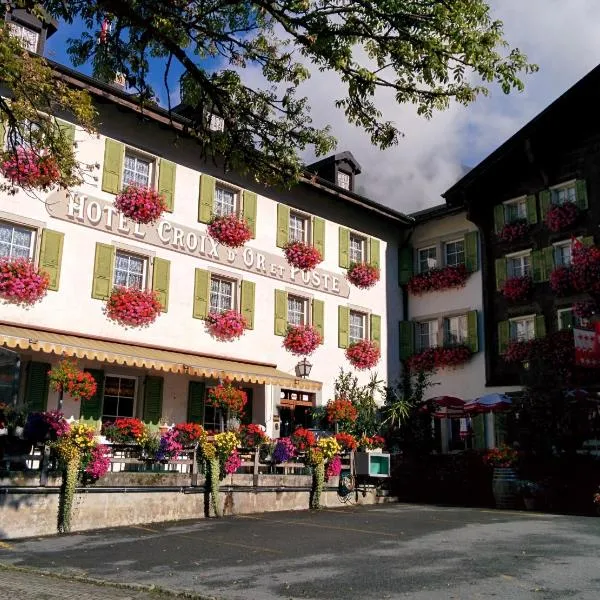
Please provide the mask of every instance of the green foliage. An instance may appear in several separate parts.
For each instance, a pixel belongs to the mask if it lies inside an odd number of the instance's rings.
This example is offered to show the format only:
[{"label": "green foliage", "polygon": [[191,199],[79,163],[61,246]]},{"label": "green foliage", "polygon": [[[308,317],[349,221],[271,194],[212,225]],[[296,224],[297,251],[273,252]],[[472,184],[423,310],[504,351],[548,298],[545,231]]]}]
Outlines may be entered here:
[{"label": "green foliage", "polygon": [[67,460],[63,466],[62,481],[59,498],[58,521],[58,533],[69,533],[71,529],[71,522],[72,506],[78,481],[81,458],[77,456]]},{"label": "green foliage", "polygon": [[325,462],[322,461],[312,466],[312,485],[310,497],[310,509],[317,509],[321,508],[321,502],[320,502],[325,480]]},{"label": "green foliage", "polygon": [[211,503],[215,517],[220,518],[222,515],[220,508],[219,500],[220,476],[220,466],[218,457],[214,456],[206,460],[206,483],[208,483]]}]

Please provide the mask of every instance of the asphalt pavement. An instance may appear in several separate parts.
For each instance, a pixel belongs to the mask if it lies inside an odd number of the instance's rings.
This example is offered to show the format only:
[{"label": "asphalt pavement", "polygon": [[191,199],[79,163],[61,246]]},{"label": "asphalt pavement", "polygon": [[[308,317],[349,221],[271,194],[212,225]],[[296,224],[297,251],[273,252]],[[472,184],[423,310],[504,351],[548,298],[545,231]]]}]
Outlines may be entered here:
[{"label": "asphalt pavement", "polygon": [[[600,518],[561,516],[522,512],[393,504],[374,507],[344,507],[314,512],[286,512],[129,527],[53,537],[0,543],[0,567],[0,588],[4,572],[25,578],[28,572],[10,570],[10,566],[58,575],[68,597],[70,581],[80,586],[87,578],[127,586],[133,583],[138,594],[147,586],[227,600],[351,599],[472,600],[600,600]],[[105,587],[106,598],[121,598],[117,592]],[[12,599],[27,600],[40,597],[12,595]]]}]

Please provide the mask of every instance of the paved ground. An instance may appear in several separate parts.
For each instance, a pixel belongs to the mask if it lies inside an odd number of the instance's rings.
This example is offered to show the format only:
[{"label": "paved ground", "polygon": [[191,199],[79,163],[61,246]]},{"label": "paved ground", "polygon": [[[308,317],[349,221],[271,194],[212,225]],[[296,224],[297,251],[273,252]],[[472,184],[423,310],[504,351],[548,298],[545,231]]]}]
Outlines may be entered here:
[{"label": "paved ground", "polygon": [[[600,518],[569,517],[517,512],[396,505],[357,507],[315,512],[278,513],[115,529],[67,536],[0,543],[0,564],[47,570],[65,576],[90,577],[111,582],[143,584],[230,600],[348,599],[475,600],[598,600],[600,596]],[[78,598],[139,598],[131,592],[93,586],[93,596],[72,595]],[[5,591],[1,578],[7,574],[26,582],[28,575],[0,569],[0,590]],[[64,586],[63,599],[70,598],[70,584],[67,580],[54,580],[53,585]],[[25,600],[42,597],[38,594],[27,596],[16,592],[5,596]],[[9,589],[21,583],[9,583]]]}]

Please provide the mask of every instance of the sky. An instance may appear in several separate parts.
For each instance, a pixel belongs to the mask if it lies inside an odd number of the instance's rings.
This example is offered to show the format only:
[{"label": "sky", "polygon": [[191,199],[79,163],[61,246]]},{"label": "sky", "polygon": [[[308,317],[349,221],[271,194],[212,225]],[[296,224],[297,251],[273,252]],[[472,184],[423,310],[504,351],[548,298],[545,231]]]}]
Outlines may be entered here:
[{"label": "sky", "polygon": [[[398,106],[391,97],[380,96],[378,103],[386,118],[395,122],[404,133],[397,146],[381,151],[372,146],[367,135],[345,121],[343,113],[334,107],[334,101],[343,94],[343,87],[329,74],[314,73],[310,80],[301,86],[299,93],[308,97],[315,125],[330,124],[338,143],[337,151],[350,150],[361,165],[362,172],[357,179],[357,191],[374,200],[403,212],[409,212],[442,203],[441,194],[459,179],[465,167],[473,167],[600,62],[600,0],[489,0],[494,16],[504,22],[505,37],[512,47],[517,47],[526,53],[530,61],[539,65],[539,72],[525,77],[525,91],[504,95],[499,88],[492,87],[490,95],[466,107],[455,105],[427,120],[417,115],[411,106]],[[64,49],[66,39],[78,28],[76,23],[72,29],[61,28],[49,42],[50,58],[69,65]],[[315,158],[308,152],[303,157],[308,163]],[[250,70],[245,77],[253,82],[253,74]]]}]

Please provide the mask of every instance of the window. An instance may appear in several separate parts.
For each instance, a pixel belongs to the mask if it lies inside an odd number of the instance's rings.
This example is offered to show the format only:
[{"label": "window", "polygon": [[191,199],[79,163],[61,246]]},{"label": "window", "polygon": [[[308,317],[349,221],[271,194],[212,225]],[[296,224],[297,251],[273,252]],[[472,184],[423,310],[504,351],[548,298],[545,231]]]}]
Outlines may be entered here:
[{"label": "window", "polygon": [[152,160],[126,151],[125,155],[123,177],[123,185],[135,185],[148,188],[152,185],[152,172],[153,162]]},{"label": "window", "polygon": [[465,264],[464,241],[463,239],[455,241],[445,243],[445,260],[447,266],[456,266]]},{"label": "window", "polygon": [[557,188],[551,190],[551,200],[552,204],[557,205],[561,205],[567,203],[576,203],[576,189],[574,184],[569,184],[569,185]]},{"label": "window", "polygon": [[529,251],[527,253],[514,256],[507,257],[507,271],[508,277],[521,277],[530,276],[531,272],[531,265],[530,254]]},{"label": "window", "polygon": [[468,328],[466,315],[461,315],[459,316],[448,317],[444,319],[444,345],[456,345],[466,343],[468,336]]},{"label": "window", "polygon": [[308,217],[298,213],[290,212],[289,223],[289,234],[288,238],[290,242],[299,241],[307,242],[308,238]]},{"label": "window", "polygon": [[556,266],[563,266],[567,267],[571,265],[571,254],[572,248],[570,240],[569,242],[563,242],[554,246],[554,258]]},{"label": "window", "polygon": [[434,245],[430,247],[421,249],[418,250],[418,269],[420,273],[423,273],[429,271],[437,266],[437,249]]},{"label": "window", "polygon": [[337,174],[337,185],[342,188],[348,190],[350,190],[351,178],[350,174],[347,173],[342,171],[338,171]]},{"label": "window", "polygon": [[138,289],[144,289],[146,281],[147,259],[141,256],[117,250],[115,258],[114,279],[114,285]]},{"label": "window", "polygon": [[528,341],[534,339],[535,335],[535,318],[531,316],[519,318],[509,320],[509,332],[511,341]]},{"label": "window", "polygon": [[234,308],[234,281],[218,277],[211,276],[210,307],[210,311],[213,312],[220,313]]},{"label": "window", "polygon": [[211,113],[209,119],[209,129],[212,131],[224,131],[225,126],[224,125],[224,119],[216,114]]},{"label": "window", "polygon": [[526,198],[521,198],[504,203],[505,223],[511,223],[515,221],[527,219],[527,202]]},{"label": "window", "polygon": [[38,52],[39,33],[18,23],[11,22],[9,23],[11,35],[20,40],[20,43],[23,48],[32,52]]},{"label": "window", "polygon": [[365,262],[365,250],[366,242],[365,238],[350,232],[349,245],[349,258],[351,263],[361,263]]},{"label": "window", "polygon": [[0,256],[9,257],[18,257],[33,258],[35,246],[35,230],[7,222],[0,222]]},{"label": "window", "polygon": [[422,351],[429,348],[437,346],[438,322],[437,320],[421,322],[416,323],[416,341],[417,351]]},{"label": "window", "polygon": [[213,211],[216,216],[223,216],[235,213],[236,211],[236,199],[237,195],[233,190],[216,186],[215,191]]},{"label": "window", "polygon": [[571,329],[574,327],[581,327],[585,328],[589,326],[589,319],[576,316],[574,313],[573,307],[570,307],[561,309],[557,310],[558,322],[558,330]]},{"label": "window", "polygon": [[366,323],[366,314],[356,311],[351,310],[349,314],[349,340],[350,344],[363,340],[367,338]]},{"label": "window", "polygon": [[112,420],[119,417],[133,417],[135,401],[137,379],[134,377],[128,377],[108,375],[105,377],[104,390],[103,415],[103,420]]},{"label": "window", "polygon": [[288,295],[288,324],[294,326],[304,325],[308,323],[308,313],[307,308],[308,304],[306,299],[298,296]]}]

